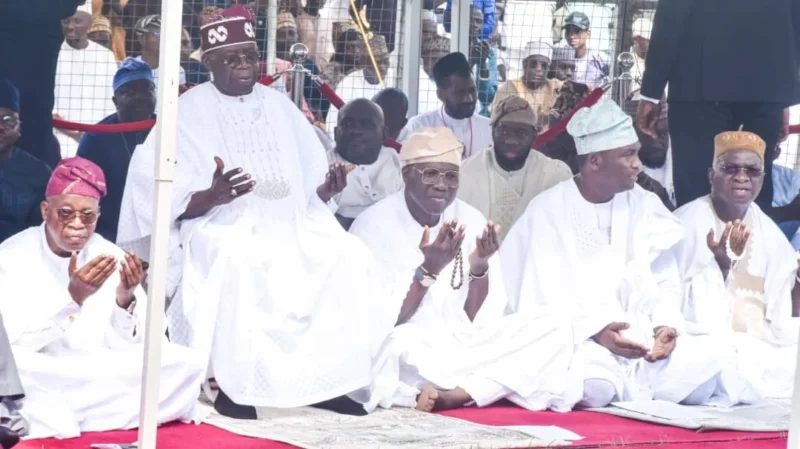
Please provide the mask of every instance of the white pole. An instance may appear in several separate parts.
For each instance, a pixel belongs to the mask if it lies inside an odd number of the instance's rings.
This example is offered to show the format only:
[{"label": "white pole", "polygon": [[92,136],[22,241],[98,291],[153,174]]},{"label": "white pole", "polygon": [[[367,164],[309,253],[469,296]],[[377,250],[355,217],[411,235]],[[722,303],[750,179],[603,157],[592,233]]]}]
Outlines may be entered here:
[{"label": "white pole", "polygon": [[156,438],[161,360],[161,345],[164,338],[164,325],[168,245],[170,226],[172,185],[175,159],[176,131],[180,59],[180,45],[182,25],[182,2],[173,0],[162,0],[162,19],[160,43],[159,76],[157,97],[158,119],[155,131],[157,139],[155,170],[154,226],[152,231],[149,263],[152,267],[148,282],[149,286],[145,341],[139,430],[138,441],[140,449],[156,449]]},{"label": "white pole", "polygon": [[470,51],[469,32],[471,25],[471,14],[470,7],[472,3],[470,0],[453,0],[451,14],[451,29],[450,33],[451,39],[451,52],[460,52],[469,57]]},{"label": "white pole", "polygon": [[788,449],[800,449],[800,345],[798,345],[797,360],[796,366],[794,387],[793,392],[792,409],[789,430]]},{"label": "white pole", "polygon": [[270,75],[276,70],[276,50],[277,28],[278,0],[269,0],[267,10],[267,47],[266,51],[267,59],[267,74]]},{"label": "white pole", "polygon": [[[422,0],[404,0],[404,10],[405,18],[403,26],[403,44],[402,81],[401,85],[408,98],[408,116],[412,117],[418,114],[420,65],[421,63],[421,40],[416,37],[422,35]],[[395,42],[396,48],[400,42]],[[428,76],[424,72],[422,76]]]}]

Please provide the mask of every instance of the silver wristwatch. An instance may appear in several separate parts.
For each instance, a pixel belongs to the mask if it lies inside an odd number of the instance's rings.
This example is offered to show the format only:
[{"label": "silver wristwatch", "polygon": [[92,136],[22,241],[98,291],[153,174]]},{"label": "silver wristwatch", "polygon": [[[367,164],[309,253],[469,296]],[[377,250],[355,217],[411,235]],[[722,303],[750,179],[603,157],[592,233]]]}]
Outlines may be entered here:
[{"label": "silver wristwatch", "polygon": [[436,278],[430,275],[425,273],[421,267],[417,267],[415,274],[415,278],[424,288],[428,288],[432,286],[435,282]]}]

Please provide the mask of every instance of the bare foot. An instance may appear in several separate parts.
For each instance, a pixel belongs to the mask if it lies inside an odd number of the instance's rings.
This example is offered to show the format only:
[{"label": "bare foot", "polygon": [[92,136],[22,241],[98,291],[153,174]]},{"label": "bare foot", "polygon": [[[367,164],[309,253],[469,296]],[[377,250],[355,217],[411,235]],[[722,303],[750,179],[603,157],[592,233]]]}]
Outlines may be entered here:
[{"label": "bare foot", "polygon": [[438,390],[432,387],[426,387],[418,396],[416,410],[427,412],[447,410],[459,408],[472,401],[472,397],[462,388],[458,387],[451,390]]},{"label": "bare foot", "polygon": [[421,393],[417,396],[417,404],[415,408],[416,410],[425,412],[429,412],[433,411],[437,401],[439,397],[439,391],[431,387],[423,389]]}]

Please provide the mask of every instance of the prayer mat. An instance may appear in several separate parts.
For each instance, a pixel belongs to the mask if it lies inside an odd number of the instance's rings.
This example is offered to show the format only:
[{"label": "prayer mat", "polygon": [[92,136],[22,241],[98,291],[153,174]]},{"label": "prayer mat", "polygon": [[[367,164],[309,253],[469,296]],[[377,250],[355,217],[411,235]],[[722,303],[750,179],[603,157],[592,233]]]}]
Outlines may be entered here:
[{"label": "prayer mat", "polygon": [[604,413],[651,423],[683,428],[704,432],[718,430],[726,430],[752,432],[780,432],[789,430],[791,410],[791,405],[789,401],[777,400],[772,400],[756,405],[740,406],[729,408],[725,408],[706,406],[685,406],[663,401],[638,401],[614,403],[609,407],[598,409],[591,409],[592,412]]},{"label": "prayer mat", "polygon": [[214,413],[204,422],[238,435],[284,442],[306,449],[373,449],[377,447],[384,449],[502,449],[561,446],[570,444],[564,441],[539,439],[518,431],[471,423],[467,421],[405,408],[381,409],[367,416],[347,416],[324,410],[305,407],[293,409],[257,408],[259,420],[248,421],[232,419]]}]

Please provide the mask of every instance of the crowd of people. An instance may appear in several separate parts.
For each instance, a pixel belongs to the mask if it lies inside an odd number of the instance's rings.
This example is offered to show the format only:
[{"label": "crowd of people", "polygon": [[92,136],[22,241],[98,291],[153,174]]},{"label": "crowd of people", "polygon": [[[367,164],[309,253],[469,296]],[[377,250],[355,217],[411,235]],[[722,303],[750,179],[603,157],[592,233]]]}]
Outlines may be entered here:
[{"label": "crowd of people", "polygon": [[[281,4],[276,45],[280,62],[297,39],[315,43],[306,67],[336,87],[357,78],[374,87],[374,94],[349,98],[328,130],[321,125],[335,108],[308,82],[301,109],[286,96],[291,79],[264,87],[265,5],[205,5],[185,25],[167,272],[168,307],[157,421],[202,421],[201,392],[221,415],[256,420],[258,407],[316,407],[352,415],[364,415],[380,407],[407,407],[429,412],[507,400],[527,409],[567,412],[577,407],[603,407],[614,401],[659,399],[686,405],[730,406],[792,396],[800,318],[800,269],[791,240],[800,222],[800,180],[772,164],[788,107],[800,102],[799,72],[777,84],[786,97],[777,103],[763,85],[756,99],[723,99],[720,88],[691,96],[697,82],[671,59],[685,32],[669,25],[693,12],[676,3],[660,2],[649,33],[636,33],[634,77],[641,88],[620,105],[607,98],[573,111],[610,73],[606,57],[588,47],[590,17],[574,10],[552,23],[564,46],[537,39],[513,50],[522,57],[516,72],[502,63],[504,50],[491,37],[508,10],[485,0],[472,4],[475,53],[451,53],[448,39],[425,18],[420,65],[436,91],[435,105],[410,118],[407,95],[395,88],[381,88],[397,41],[387,3],[362,1],[355,29],[313,5]],[[138,424],[148,254],[140,250],[152,235],[156,134],[145,131],[68,135],[76,155],[53,161],[27,149],[26,92],[11,76],[0,80],[0,273],[0,413],[0,447],[9,448],[22,436],[71,438],[83,432],[133,428]],[[97,72],[112,89],[101,124],[126,124],[155,118],[160,19],[156,11],[142,11],[132,30],[103,4],[96,14],[72,9],[63,14],[63,51],[53,77],[63,76],[61,58],[84,72],[103,62],[78,54],[93,45],[104,46],[115,62],[113,73]],[[725,117],[742,123],[699,124],[673,146],[675,107],[683,114],[677,121],[688,127],[687,111],[708,115],[730,108]],[[674,174],[673,162],[703,159],[704,180]],[[564,132],[535,150],[537,137],[572,112]],[[330,37],[309,38],[308,24],[329,20],[340,25]],[[77,81],[72,94],[80,101],[95,84]],[[484,103],[484,87],[497,69],[498,87]],[[785,52],[794,68],[800,63],[800,44]],[[726,24],[753,5],[742,0]],[[400,152],[383,145],[387,137],[401,142]],[[54,113],[63,110],[57,84]],[[365,40],[362,19],[372,30]]]}]

